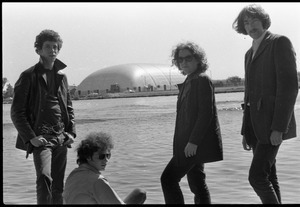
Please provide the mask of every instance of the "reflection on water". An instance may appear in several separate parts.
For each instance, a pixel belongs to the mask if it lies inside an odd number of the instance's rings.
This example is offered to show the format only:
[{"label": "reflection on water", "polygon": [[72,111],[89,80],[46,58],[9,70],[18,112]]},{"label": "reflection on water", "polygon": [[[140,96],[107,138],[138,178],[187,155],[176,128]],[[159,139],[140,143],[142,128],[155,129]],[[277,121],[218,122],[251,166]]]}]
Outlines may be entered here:
[{"label": "reflection on water", "polygon": [[[176,112],[176,96],[168,96],[166,97],[153,97],[75,101],[73,103],[76,115],[77,125],[77,137],[73,146],[68,152],[67,176],[76,166],[76,146],[86,134],[92,131],[104,131],[112,134],[115,142],[115,147],[112,151],[112,156],[106,170],[103,174],[121,197],[125,197],[131,189],[138,187],[147,190],[147,204],[163,204],[164,200],[160,184],[160,178],[161,174],[172,155],[172,145]],[[227,94],[216,94],[217,105],[223,139],[224,161],[206,164],[207,181],[211,194],[212,202],[217,204],[254,203],[261,203],[247,181],[248,172],[253,153],[242,150],[240,131],[242,116],[240,105],[242,101],[242,93],[229,93]],[[9,115],[9,105],[3,105],[3,195],[5,204],[36,204],[35,187],[35,171],[31,155],[26,161],[25,152],[15,149],[16,130],[11,123]],[[300,203],[300,159],[298,155],[300,139],[291,139],[283,143],[278,154],[277,162],[279,179],[281,186],[283,203]],[[193,197],[190,191],[185,176],[180,183],[183,191],[186,203],[193,204]],[[296,119],[300,121],[300,102],[298,97],[296,109]]]}]

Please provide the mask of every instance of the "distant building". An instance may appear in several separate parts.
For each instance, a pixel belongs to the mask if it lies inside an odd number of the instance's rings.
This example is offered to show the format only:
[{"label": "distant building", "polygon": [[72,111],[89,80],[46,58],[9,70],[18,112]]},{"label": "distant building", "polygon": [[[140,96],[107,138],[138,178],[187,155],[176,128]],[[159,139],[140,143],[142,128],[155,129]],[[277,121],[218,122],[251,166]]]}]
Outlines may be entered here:
[{"label": "distant building", "polygon": [[80,96],[87,95],[91,93],[101,93],[128,92],[136,92],[166,90],[172,90],[177,89],[177,84],[181,83],[185,80],[185,76],[182,75],[177,68],[168,65],[158,64],[126,64],[122,65],[119,65],[103,68],[91,74],[84,79],[77,87],[77,94]]},{"label": "distant building", "polygon": [[73,85],[69,85],[68,89],[71,90],[77,89],[77,87],[74,83]]}]

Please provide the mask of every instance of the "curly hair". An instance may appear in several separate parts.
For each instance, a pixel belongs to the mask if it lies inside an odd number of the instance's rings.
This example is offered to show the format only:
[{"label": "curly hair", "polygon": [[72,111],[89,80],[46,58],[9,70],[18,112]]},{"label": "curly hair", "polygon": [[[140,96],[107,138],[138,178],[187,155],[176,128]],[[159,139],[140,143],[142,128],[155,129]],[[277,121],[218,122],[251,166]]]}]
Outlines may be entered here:
[{"label": "curly hair", "polygon": [[208,64],[205,51],[200,47],[196,44],[192,42],[188,41],[189,42],[180,43],[176,45],[172,51],[171,57],[172,59],[172,66],[174,66],[175,65],[183,75],[186,75],[184,71],[180,68],[180,64],[178,63],[178,59],[179,51],[185,49],[189,50],[192,54],[199,62],[197,70],[198,71],[201,73],[205,72],[208,68]]},{"label": "curly hair", "polygon": [[92,158],[93,154],[98,151],[100,150],[102,152],[106,151],[107,149],[111,150],[114,146],[114,144],[111,135],[103,132],[92,132],[87,135],[85,139],[81,141],[77,148],[77,164],[81,165],[79,164],[87,163],[87,158]]},{"label": "curly hair", "polygon": [[247,33],[244,26],[244,21],[245,17],[254,18],[255,18],[259,19],[262,23],[263,28],[267,30],[271,25],[271,20],[269,14],[265,12],[265,11],[260,5],[252,4],[243,8],[236,19],[235,20],[232,25],[233,29],[238,33],[240,33],[246,35],[247,35]]},{"label": "curly hair", "polygon": [[42,31],[41,32],[40,34],[36,36],[36,40],[34,44],[34,48],[35,46],[36,50],[38,50],[42,49],[43,43],[47,41],[51,41],[59,43],[58,44],[58,50],[60,50],[62,46],[63,42],[59,34],[56,32],[52,30],[47,29]]}]

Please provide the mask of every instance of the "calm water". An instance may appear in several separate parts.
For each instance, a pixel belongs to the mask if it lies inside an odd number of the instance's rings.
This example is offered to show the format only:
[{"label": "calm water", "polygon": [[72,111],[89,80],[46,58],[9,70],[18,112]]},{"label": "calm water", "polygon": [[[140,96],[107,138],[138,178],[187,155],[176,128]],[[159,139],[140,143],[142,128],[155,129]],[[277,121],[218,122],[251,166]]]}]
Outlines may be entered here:
[{"label": "calm water", "polygon": [[[172,155],[172,144],[175,121],[176,96],[168,96],[166,97],[152,97],[77,101],[73,101],[77,123],[77,137],[73,146],[68,152],[68,162],[66,172],[66,177],[77,165],[75,148],[84,136],[91,131],[103,131],[112,134],[115,142],[115,147],[112,151],[112,156],[106,169],[103,173],[117,193],[123,198],[134,188],[138,187],[147,190],[147,199],[146,204],[163,204],[164,200],[160,184],[160,178],[161,174]],[[206,164],[207,181],[211,194],[213,204],[251,204],[260,203],[260,201],[250,186],[247,180],[248,172],[252,157],[252,152],[244,151],[242,147],[240,133],[242,114],[240,107],[242,100],[243,93],[229,93],[225,94],[216,94],[217,106],[223,139],[224,161]],[[4,204],[36,204],[35,181],[35,171],[31,154],[26,161],[24,151],[15,149],[15,142],[17,133],[10,120],[10,105],[4,103],[3,108],[3,198]],[[281,187],[283,203],[300,203],[300,158],[299,154],[300,138],[285,141],[281,147],[277,158],[278,175]],[[190,191],[185,176],[181,182],[186,204],[193,204],[193,197]],[[299,95],[295,109],[298,126],[297,131],[300,136],[300,100]]]}]

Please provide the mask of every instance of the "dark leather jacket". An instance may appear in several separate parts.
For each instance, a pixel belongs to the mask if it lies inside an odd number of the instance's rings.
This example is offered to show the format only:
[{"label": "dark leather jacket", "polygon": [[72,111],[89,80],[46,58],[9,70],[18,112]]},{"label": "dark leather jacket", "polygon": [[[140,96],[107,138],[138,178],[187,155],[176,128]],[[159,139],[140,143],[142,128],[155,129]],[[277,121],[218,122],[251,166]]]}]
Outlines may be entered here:
[{"label": "dark leather jacket", "polygon": [[[16,148],[23,150],[25,150],[29,153],[32,153],[28,150],[33,147],[29,141],[37,136],[37,121],[41,115],[41,106],[42,100],[45,95],[42,90],[39,83],[40,81],[44,81],[42,76],[37,70],[37,66],[42,63],[37,63],[37,64],[22,72],[14,87],[14,95],[11,107],[11,117],[12,121],[16,128],[18,132],[16,144]],[[53,66],[57,69],[56,81],[58,88],[57,95],[60,103],[65,127],[65,132],[71,133],[74,137],[76,136],[75,127],[74,112],[68,89],[68,84],[66,76],[61,70],[67,66],[59,60],[57,58]]]}]

